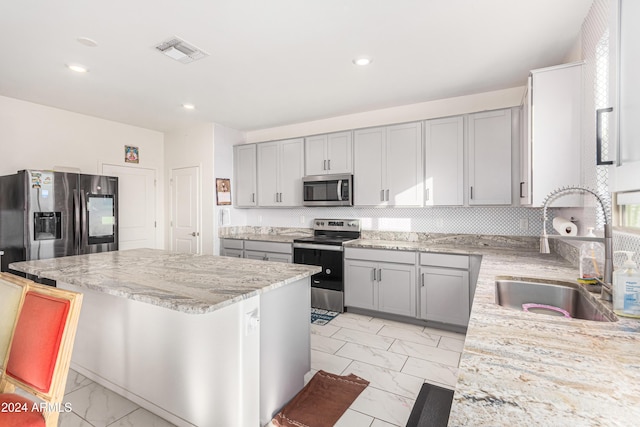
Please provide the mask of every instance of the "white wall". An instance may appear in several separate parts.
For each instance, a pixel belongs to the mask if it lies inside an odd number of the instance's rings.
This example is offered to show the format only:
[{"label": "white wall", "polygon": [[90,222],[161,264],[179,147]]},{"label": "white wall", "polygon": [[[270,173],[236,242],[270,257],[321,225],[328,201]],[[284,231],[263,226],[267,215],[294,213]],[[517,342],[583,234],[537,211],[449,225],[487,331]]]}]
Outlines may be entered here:
[{"label": "white wall", "polygon": [[200,239],[198,244],[200,253],[207,254],[213,254],[214,243],[213,239],[214,231],[215,180],[213,172],[214,166],[213,160],[214,156],[214,123],[205,123],[165,134],[165,178],[166,184],[165,203],[167,221],[165,229],[167,242],[166,249],[171,249],[170,232],[171,208],[171,187],[169,183],[172,169],[198,166],[200,171],[200,184],[199,197],[201,204],[199,223]]},{"label": "white wall", "polygon": [[246,142],[250,143],[304,136],[337,131],[428,119],[517,106],[522,103],[525,87],[517,87],[508,89],[439,100],[383,109],[291,125],[246,132]]},{"label": "white wall", "polygon": [[[137,167],[155,169],[157,177],[161,177],[164,166],[164,135],[160,132],[49,107],[11,98],[0,96],[0,175],[12,174],[21,169],[41,169],[50,170],[57,166],[78,168],[85,174],[101,174],[101,163],[132,166],[132,164],[124,162],[124,145],[132,145],[140,148],[140,162]],[[164,182],[159,178],[156,197],[157,203],[156,218],[158,225],[156,240],[158,248],[164,248]]]},{"label": "white wall", "polygon": [[[233,174],[233,146],[245,141],[245,135],[243,132],[216,124],[214,126],[214,170],[215,178],[227,178],[231,179],[231,186],[235,185]],[[214,253],[219,255],[219,249],[218,226],[231,225],[231,221],[235,221],[236,224],[245,224],[247,211],[243,209],[236,209],[231,206],[214,206],[215,213],[214,218]],[[214,203],[217,202],[214,195]]]}]

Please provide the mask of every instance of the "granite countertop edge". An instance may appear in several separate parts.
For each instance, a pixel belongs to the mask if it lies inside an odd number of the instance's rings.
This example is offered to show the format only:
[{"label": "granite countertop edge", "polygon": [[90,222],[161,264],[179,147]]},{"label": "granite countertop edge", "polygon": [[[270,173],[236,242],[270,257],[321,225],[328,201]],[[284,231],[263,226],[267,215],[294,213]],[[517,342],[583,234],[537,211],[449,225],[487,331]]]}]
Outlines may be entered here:
[{"label": "granite countertop edge", "polygon": [[[218,256],[182,254],[159,250],[142,249],[50,259],[51,260],[29,261],[9,264],[11,269],[28,274],[53,280],[106,294],[138,301],[189,314],[206,314],[268,291],[276,289],[319,272],[321,267],[293,264],[286,264],[287,268],[283,269],[281,264],[270,262]],[[188,270],[200,262],[205,263],[206,269],[201,273],[196,272],[190,276]],[[158,271],[164,268],[170,271],[168,278],[161,277]],[[125,262],[113,254],[124,254]],[[102,259],[94,265],[89,265],[96,260],[96,256]],[[135,253],[142,255],[137,263]],[[255,273],[262,273],[254,278],[248,277]],[[234,278],[234,268],[239,272]],[[206,286],[201,283],[206,279]],[[268,271],[257,271],[264,268]],[[153,265],[155,261],[161,265]]]}]

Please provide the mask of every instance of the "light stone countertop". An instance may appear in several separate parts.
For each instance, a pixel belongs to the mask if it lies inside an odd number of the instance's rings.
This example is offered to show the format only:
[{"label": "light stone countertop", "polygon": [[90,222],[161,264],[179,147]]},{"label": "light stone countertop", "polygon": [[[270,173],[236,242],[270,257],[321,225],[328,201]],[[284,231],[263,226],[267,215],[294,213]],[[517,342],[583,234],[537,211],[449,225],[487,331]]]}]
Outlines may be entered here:
[{"label": "light stone countertop", "polygon": [[109,294],[152,304],[174,310],[194,314],[204,314],[312,275],[320,271],[320,267],[295,264],[288,264],[218,256],[186,254],[152,249],[133,249],[128,250],[13,263],[9,267],[15,270]]},{"label": "light stone countertop", "polygon": [[563,259],[553,255],[528,254],[515,252],[511,254],[487,254],[483,256],[463,353],[461,357],[458,380],[449,422],[450,426],[506,425],[575,426],[637,426],[640,419],[640,321],[620,317],[618,322],[599,322],[539,315],[501,307],[495,304],[495,279],[499,276],[575,281],[578,272]]},{"label": "light stone countertop", "polygon": [[237,234],[221,237],[224,239],[249,240],[270,242],[283,243],[293,243],[293,240],[299,238],[308,237],[308,235],[301,234],[299,235],[285,235],[263,234],[246,233],[244,234]]},{"label": "light stone countertop", "polygon": [[[600,322],[547,316],[505,308],[495,304],[495,277],[536,278],[574,282],[579,272],[565,260],[554,254],[540,254],[530,247],[514,248],[482,246],[473,241],[450,244],[432,241],[405,241],[360,239],[344,245],[350,247],[482,255],[481,265],[449,420],[449,426],[630,426],[640,424],[640,320],[619,317],[618,322]],[[591,294],[591,299],[598,299],[598,294]]]}]

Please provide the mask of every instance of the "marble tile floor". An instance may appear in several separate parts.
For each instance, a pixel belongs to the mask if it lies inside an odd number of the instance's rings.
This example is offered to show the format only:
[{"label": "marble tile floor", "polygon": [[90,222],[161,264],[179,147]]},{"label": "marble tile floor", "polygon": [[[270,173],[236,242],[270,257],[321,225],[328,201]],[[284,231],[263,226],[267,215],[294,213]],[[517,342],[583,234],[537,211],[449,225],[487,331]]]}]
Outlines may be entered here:
[{"label": "marble tile floor", "polygon": [[[370,384],[354,402],[335,426],[339,427],[376,427],[405,426],[416,398],[424,382],[452,389],[455,387],[458,365],[464,342],[464,335],[440,330],[344,312],[325,326],[311,325],[311,375],[321,369],[336,374],[345,375],[352,373],[368,380]],[[67,381],[64,402],[71,402],[72,412],[61,414],[59,427],[171,427],[172,424],[147,411],[125,398],[101,386],[72,370]]]},{"label": "marble tile floor", "polygon": [[376,427],[405,426],[422,385],[426,382],[450,389],[455,389],[458,366],[465,338],[462,334],[348,313],[343,313],[324,326],[311,325],[311,362],[312,374],[321,369],[335,374],[346,375],[352,373],[370,381],[369,385],[353,403],[335,427]]}]

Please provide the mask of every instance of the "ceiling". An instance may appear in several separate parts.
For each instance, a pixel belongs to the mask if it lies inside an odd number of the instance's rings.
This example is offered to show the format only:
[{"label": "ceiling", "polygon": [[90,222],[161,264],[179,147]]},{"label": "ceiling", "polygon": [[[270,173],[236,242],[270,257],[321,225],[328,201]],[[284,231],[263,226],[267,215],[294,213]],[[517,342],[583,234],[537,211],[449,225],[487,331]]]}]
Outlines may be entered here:
[{"label": "ceiling", "polygon": [[[203,122],[213,122],[246,131],[524,85],[529,70],[561,63],[575,45],[579,31],[593,0],[173,0],[19,0],[0,3],[0,36],[3,42],[0,64],[0,95],[11,97],[164,132]],[[154,46],[176,35],[211,55],[205,58],[185,65],[159,53]],[[358,67],[351,62],[358,55],[368,55],[374,60],[368,67]],[[78,63],[90,68],[86,74],[73,73],[64,64]],[[97,47],[88,47],[76,41],[81,36],[97,41]],[[191,102],[196,108],[188,112],[181,105]]]}]

